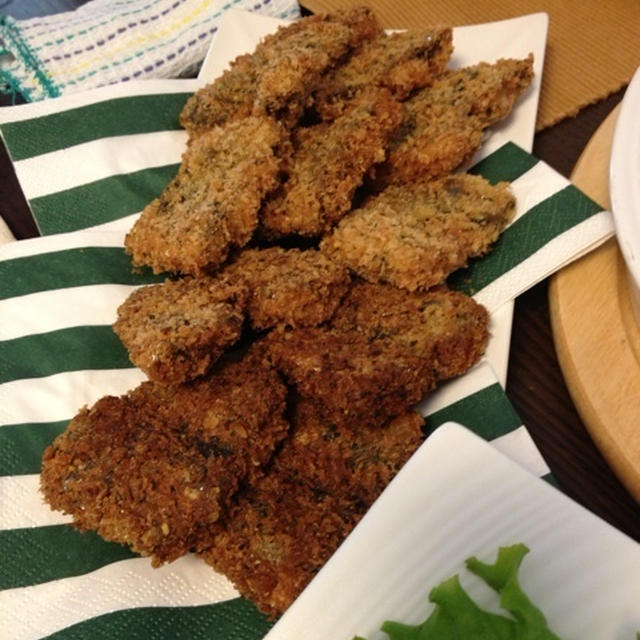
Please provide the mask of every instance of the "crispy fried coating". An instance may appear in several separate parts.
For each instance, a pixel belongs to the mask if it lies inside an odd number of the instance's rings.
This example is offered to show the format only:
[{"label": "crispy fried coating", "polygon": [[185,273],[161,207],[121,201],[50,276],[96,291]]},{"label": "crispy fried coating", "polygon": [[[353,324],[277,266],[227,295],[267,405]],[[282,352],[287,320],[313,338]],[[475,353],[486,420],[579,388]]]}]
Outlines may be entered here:
[{"label": "crispy fried coating", "polygon": [[516,100],[530,84],[533,76],[533,59],[531,55],[524,60],[502,59],[492,64],[483,62],[469,67],[444,72],[431,85],[415,94],[403,104],[405,111],[403,122],[391,141],[387,160],[377,173],[376,178],[379,185],[410,182],[418,179],[439,177],[448,174],[468,162],[481,145],[484,130],[510,113]]},{"label": "crispy fried coating", "polygon": [[266,37],[255,50],[259,68],[259,77],[254,108],[280,118],[290,126],[294,125],[311,99],[311,93],[325,72],[351,51],[383,31],[369,8],[362,6],[346,11],[308,16],[286,27],[281,28],[274,34]]},{"label": "crispy fried coating", "polygon": [[387,282],[411,291],[427,289],[442,282],[453,271],[465,265],[470,257],[479,256],[487,252],[514,215],[516,203],[507,183],[489,184],[483,177],[466,174],[456,174],[432,181],[390,186],[345,217],[330,234],[322,240],[321,247],[332,259],[345,264],[354,272],[370,282]]},{"label": "crispy fried coating", "polygon": [[286,473],[293,481],[310,485],[319,497],[329,494],[340,499],[349,509],[356,505],[366,509],[379,495],[423,440],[423,419],[415,410],[405,413],[376,429],[369,428],[359,423],[339,423],[327,420],[313,401],[299,399],[293,413],[291,431],[276,459],[276,463],[281,473]]},{"label": "crispy fried coating", "polygon": [[156,273],[167,271],[198,275],[217,267],[226,259],[231,248],[244,246],[251,237],[258,223],[258,211],[266,194],[277,186],[280,167],[277,149],[286,142],[286,134],[274,120],[266,117],[249,117],[212,130],[198,137],[184,153],[179,171],[160,196],[147,205],[125,239],[125,247],[135,266],[149,265]]},{"label": "crispy fried coating", "polygon": [[431,94],[431,99],[443,104],[447,103],[479,118],[483,127],[487,127],[507,117],[512,110],[515,102],[531,83],[533,78],[533,56],[531,53],[526,59],[501,59],[493,63],[481,62],[473,66],[450,72],[449,77],[443,77],[442,84],[436,83],[428,90]]},{"label": "crispy fried coating", "polygon": [[311,93],[326,70],[353,49],[382,31],[370,9],[360,7],[353,10],[309,16],[280,28],[260,42],[253,53],[239,56],[219,78],[198,91],[186,102],[180,117],[181,125],[194,137],[215,126],[256,113],[265,113],[280,120],[289,127],[294,125],[309,102]]},{"label": "crispy fried coating", "polygon": [[417,414],[409,412],[376,431],[328,424],[320,419],[311,405],[304,403],[298,407],[294,436],[285,443],[269,475],[238,495],[227,519],[223,522],[211,548],[202,554],[206,561],[231,579],[242,594],[254,601],[261,610],[272,617],[282,614],[342,542],[371,504],[420,443],[422,418]]},{"label": "crispy fried coating", "polygon": [[118,308],[118,317],[113,327],[126,348],[133,363],[144,371],[150,379],[160,383],[175,384],[190,380],[206,372],[210,367],[240,336],[244,321],[244,310],[249,290],[241,283],[231,284],[228,280],[204,276],[199,278],[186,278],[143,287],[135,290]]},{"label": "crispy fried coating", "polygon": [[[397,138],[391,142],[386,161],[378,167],[371,185],[373,191],[380,190],[391,184],[404,184],[443,177],[468,164],[482,144],[484,131],[479,119],[443,105],[431,105],[414,114],[412,105],[405,104],[405,115]],[[406,131],[412,132],[405,136]]]},{"label": "crispy fried coating", "polygon": [[371,339],[393,344],[430,359],[434,377],[438,382],[464,373],[479,360],[486,348],[489,336],[489,315],[484,307],[462,293],[450,290],[442,285],[425,292],[409,292],[391,285],[355,282],[345,297],[331,321],[331,326],[343,330],[357,330]]},{"label": "crispy fried coating", "polygon": [[266,237],[275,238],[295,234],[312,237],[328,231],[351,207],[354,194],[369,169],[384,159],[386,146],[390,135],[401,122],[401,105],[393,99],[387,90],[373,88],[363,92],[350,104],[350,108],[332,123],[324,123],[297,130],[294,140],[294,151],[288,178],[279,191],[267,201],[260,215],[261,229]]},{"label": "crispy fried coating", "polygon": [[314,249],[305,250],[272,248],[244,250],[224,271],[225,277],[231,281],[243,283],[249,292],[247,309],[253,328],[266,329],[279,325],[302,327],[319,325],[331,317],[348,288],[350,280],[349,272],[345,267],[330,260],[322,253]]},{"label": "crispy fried coating", "polygon": [[213,128],[223,125],[228,122],[241,119],[250,116],[253,110],[258,79],[257,69],[251,54],[246,53],[238,56],[231,62],[229,67],[217,78],[194,93],[186,102],[180,114],[180,125],[187,130],[190,140]]},{"label": "crispy fried coating", "polygon": [[287,433],[288,424],[283,417],[286,391],[277,374],[252,358],[224,365],[214,376],[186,385],[167,386],[148,381],[121,397],[106,396],[90,408],[84,408],[44,453],[40,488],[52,508],[72,515],[74,525],[81,530],[96,530],[104,539],[130,545],[135,552],[151,557],[154,566],[173,560],[192,549],[202,549],[210,543],[210,526],[219,518],[221,511],[243,479],[255,476],[271,457],[276,445]]},{"label": "crispy fried coating", "polygon": [[218,533],[213,536],[212,546],[200,555],[213,568],[227,577],[241,594],[251,600],[263,612],[273,618],[283,613],[350,532],[357,522],[355,514],[349,519],[340,514],[338,500],[327,494],[322,501],[308,485],[300,484],[272,471],[255,485],[242,492],[223,524],[215,527]]},{"label": "crispy fried coating", "polygon": [[327,73],[318,89],[314,94],[314,108],[321,116],[323,120],[334,120],[359,91],[368,86],[379,86],[388,88],[397,100],[405,100],[414,90],[426,87],[445,69],[453,50],[451,29],[447,27],[436,27],[431,29],[421,30],[409,30],[388,35],[383,33],[373,40],[366,43],[350,57],[347,62],[334,68]]},{"label": "crispy fried coating", "polygon": [[345,330],[323,327],[284,331],[273,331],[263,340],[268,356],[276,368],[280,370],[303,398],[314,400],[326,419],[335,422],[359,423],[377,428],[391,418],[404,412],[422,398],[435,384],[430,360],[401,346],[388,342],[377,341],[356,330]]}]

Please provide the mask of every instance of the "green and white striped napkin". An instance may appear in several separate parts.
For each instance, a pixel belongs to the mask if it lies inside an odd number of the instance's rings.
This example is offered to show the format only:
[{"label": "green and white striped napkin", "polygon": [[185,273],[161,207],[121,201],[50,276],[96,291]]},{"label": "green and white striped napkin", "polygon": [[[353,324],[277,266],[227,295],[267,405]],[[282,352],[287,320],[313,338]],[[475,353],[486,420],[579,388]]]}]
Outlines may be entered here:
[{"label": "green and white striped napkin", "polygon": [[[131,363],[111,328],[118,306],[135,287],[161,279],[145,270],[133,271],[123,249],[123,237],[144,205],[160,192],[176,170],[186,139],[177,122],[182,104],[201,80],[130,82],[48,101],[0,110],[0,130],[14,162],[16,171],[43,237],[0,245],[0,559],[0,630],[13,640],[101,638],[214,638],[258,640],[271,624],[234,590],[227,580],[190,555],[158,570],[120,545],[105,542],[92,533],[80,533],[67,525],[69,517],[49,510],[38,493],[38,476],[42,452],[81,407],[107,394],[120,395],[145,378]],[[452,285],[469,292],[497,313],[522,291],[613,234],[611,216],[547,166],[512,142],[505,142],[472,169],[492,180],[510,179],[518,199],[517,218],[501,238],[493,253],[452,278]],[[549,471],[499,384],[490,364],[484,360],[463,377],[448,383],[421,404],[428,431],[449,419],[466,425],[540,477]]]}]

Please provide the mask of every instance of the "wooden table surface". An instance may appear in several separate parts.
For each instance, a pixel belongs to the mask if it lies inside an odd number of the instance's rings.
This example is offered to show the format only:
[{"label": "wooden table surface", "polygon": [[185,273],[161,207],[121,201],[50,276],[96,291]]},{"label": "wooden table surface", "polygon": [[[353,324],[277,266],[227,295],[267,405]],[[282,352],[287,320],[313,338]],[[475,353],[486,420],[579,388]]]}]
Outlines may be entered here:
[{"label": "wooden table surface", "polygon": [[[548,294],[548,281],[544,281],[516,299],[506,392],[531,434],[564,492],[591,511],[640,542],[640,507],[619,482],[593,443],[568,393],[555,352],[549,317]],[[622,98],[623,90],[607,99],[584,109],[579,114],[537,134],[534,143],[534,153],[567,178],[585,146],[599,125]],[[0,213],[18,239],[36,236],[37,231],[20,190],[6,152],[3,146],[0,150]],[[0,104],[9,104],[9,100],[4,96]]]},{"label": "wooden table surface", "polygon": [[[556,356],[550,324],[548,298],[548,279],[518,298],[515,307],[506,393],[527,426],[561,487],[570,497],[640,542],[640,507],[616,478],[591,439],[570,397]],[[601,123],[623,97],[625,91],[620,91],[609,98],[585,109],[574,118],[567,119],[535,136],[533,153],[568,177],[586,145]]]}]

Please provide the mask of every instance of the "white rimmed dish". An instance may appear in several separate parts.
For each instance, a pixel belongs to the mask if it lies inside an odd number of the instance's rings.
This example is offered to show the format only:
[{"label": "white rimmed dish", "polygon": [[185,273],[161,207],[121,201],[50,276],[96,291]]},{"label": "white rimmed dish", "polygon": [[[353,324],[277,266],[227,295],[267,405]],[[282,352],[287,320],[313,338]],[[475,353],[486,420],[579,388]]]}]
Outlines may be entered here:
[{"label": "white rimmed dish", "polygon": [[613,136],[609,176],[611,205],[618,243],[631,278],[631,292],[637,319],[640,324],[640,66],[636,71],[626,91],[621,104]]},{"label": "white rimmed dish", "polygon": [[520,584],[546,616],[551,628],[564,640],[634,640],[640,628],[640,546],[545,482],[534,476],[462,426],[450,422],[435,431],[397,475],[345,542],[268,634],[265,640],[278,640],[342,638],[348,640],[358,635],[374,640],[388,639],[379,629],[384,620],[393,619],[414,625],[424,620],[434,608],[428,601],[429,589],[457,573],[463,585],[480,606],[496,611],[495,596],[477,579],[464,570],[464,560],[471,555],[492,563],[499,546],[522,542],[531,548],[521,567]]}]

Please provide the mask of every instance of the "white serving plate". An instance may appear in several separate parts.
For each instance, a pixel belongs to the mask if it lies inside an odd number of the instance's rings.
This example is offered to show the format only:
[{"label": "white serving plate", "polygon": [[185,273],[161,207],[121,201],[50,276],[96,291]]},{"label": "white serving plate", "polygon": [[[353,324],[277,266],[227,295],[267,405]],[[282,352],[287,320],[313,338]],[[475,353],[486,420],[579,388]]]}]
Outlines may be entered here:
[{"label": "white serving plate", "polygon": [[464,569],[464,560],[472,555],[493,563],[498,547],[521,542],[530,548],[518,575],[522,588],[545,615],[552,630],[564,640],[634,640],[640,628],[640,546],[545,482],[532,475],[461,425],[447,423],[433,433],[398,474],[340,548],[268,634],[265,640],[324,640],[328,638],[351,640],[356,634],[372,640],[389,638],[377,629],[388,618],[414,625],[424,620],[434,608],[427,600],[430,589],[456,573],[466,590],[481,607],[498,612],[495,593]]},{"label": "white serving plate", "polygon": [[609,180],[610,184],[610,196],[618,243],[632,281],[631,293],[637,320],[640,324],[640,68],[638,68],[627,89],[621,105],[615,128],[612,145]]}]

